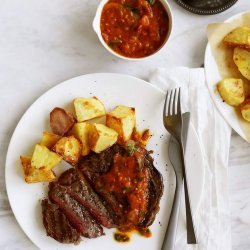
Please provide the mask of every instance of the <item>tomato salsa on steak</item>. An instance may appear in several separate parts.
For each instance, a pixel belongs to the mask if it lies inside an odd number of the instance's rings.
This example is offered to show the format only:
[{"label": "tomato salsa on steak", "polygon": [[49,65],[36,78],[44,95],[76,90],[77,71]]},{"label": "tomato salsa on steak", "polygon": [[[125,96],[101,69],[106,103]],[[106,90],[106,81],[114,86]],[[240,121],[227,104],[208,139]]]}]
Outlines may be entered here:
[{"label": "tomato salsa on steak", "polygon": [[102,37],[109,47],[119,54],[131,58],[139,58],[151,55],[161,47],[165,40],[168,33],[169,25],[169,19],[165,8],[159,0],[109,0],[104,6],[101,16],[100,24]]}]

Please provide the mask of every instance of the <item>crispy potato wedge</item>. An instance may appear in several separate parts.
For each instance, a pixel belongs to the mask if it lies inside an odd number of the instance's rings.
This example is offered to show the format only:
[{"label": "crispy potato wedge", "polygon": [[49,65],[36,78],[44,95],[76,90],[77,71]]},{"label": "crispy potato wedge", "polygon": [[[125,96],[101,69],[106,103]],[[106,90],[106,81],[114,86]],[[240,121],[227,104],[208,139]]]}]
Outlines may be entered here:
[{"label": "crispy potato wedge", "polygon": [[114,144],[117,140],[118,136],[118,133],[114,130],[102,124],[90,124],[89,137],[89,145],[92,151],[99,153],[104,150],[108,148]]},{"label": "crispy potato wedge", "polygon": [[77,120],[78,122],[82,122],[88,120],[105,115],[107,113],[103,104],[98,98],[94,97],[92,98],[77,98],[74,100],[74,104]]},{"label": "crispy potato wedge", "polygon": [[54,145],[53,149],[57,154],[61,155],[64,160],[73,165],[76,165],[81,155],[82,150],[82,146],[79,140],[77,139],[73,136],[69,136],[67,137],[63,137]]},{"label": "crispy potato wedge", "polygon": [[246,98],[244,102],[241,104],[240,108],[242,116],[246,121],[250,122],[250,98],[248,98],[250,97]]},{"label": "crispy potato wedge", "polygon": [[53,181],[56,177],[52,171],[50,169],[49,171],[45,170],[44,169],[43,167],[38,169],[33,167],[31,167],[31,159],[30,157],[20,156],[21,163],[24,173],[25,181],[28,183],[44,182],[48,182]]},{"label": "crispy potato wedge", "polygon": [[55,134],[50,132],[44,131],[41,139],[40,145],[45,146],[49,149],[51,149],[55,144],[61,137],[61,136]]},{"label": "crispy potato wedge", "polygon": [[222,80],[217,84],[217,88],[223,100],[228,104],[232,106],[237,106],[241,104],[244,101],[245,97],[243,83],[244,82],[240,79],[231,78],[227,78]]},{"label": "crispy potato wedge", "polygon": [[86,122],[80,122],[82,123],[77,123],[75,124],[70,132],[71,135],[75,136],[82,144],[82,150],[81,155],[84,156],[88,155],[90,151],[90,148],[88,140],[88,136],[90,128],[90,124]]},{"label": "crispy potato wedge", "polygon": [[42,168],[47,171],[51,170],[54,167],[62,160],[62,157],[59,155],[49,150],[46,146],[41,146],[43,145],[36,144],[32,157],[31,162],[31,166],[38,169]]},{"label": "crispy potato wedge", "polygon": [[243,76],[249,80],[250,80],[250,51],[245,50],[240,48],[235,48],[234,50],[233,59],[240,72]]},{"label": "crispy potato wedge", "polygon": [[225,45],[233,47],[250,48],[250,27],[244,26],[243,26],[235,29],[227,35],[224,37],[223,42]]},{"label": "crispy potato wedge", "polygon": [[115,130],[118,134],[118,141],[119,143],[123,143],[129,140],[132,134],[136,124],[135,112],[135,108],[120,105],[114,108],[111,112],[107,113],[106,120],[106,125],[111,128]]}]

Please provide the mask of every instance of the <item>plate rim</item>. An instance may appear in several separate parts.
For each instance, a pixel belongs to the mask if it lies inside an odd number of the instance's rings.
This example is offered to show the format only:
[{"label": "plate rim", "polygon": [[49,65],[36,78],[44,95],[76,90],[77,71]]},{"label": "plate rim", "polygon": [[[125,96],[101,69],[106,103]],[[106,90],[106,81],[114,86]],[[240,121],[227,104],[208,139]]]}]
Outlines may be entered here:
[{"label": "plate rim", "polygon": [[[164,94],[165,92],[157,86],[137,77],[125,74],[115,73],[88,73],[90,74],[85,74],[70,78],[55,85],[50,88],[44,92],[33,102],[31,104],[24,112],[18,122],[14,130],[10,139],[7,151],[5,163],[5,182],[6,190],[11,209],[16,220],[21,229],[33,244],[39,248],[39,247],[33,239],[29,236],[14,212],[13,207],[13,199],[10,199],[10,189],[8,188],[10,184],[7,180],[8,180],[8,171],[6,171],[6,165],[7,167],[9,160],[10,162],[10,153],[11,155],[10,149],[13,143],[13,142],[15,135],[18,131],[19,126],[23,123],[22,122],[25,118],[29,110],[38,102],[42,99],[44,95],[45,95],[51,91],[53,91],[58,87],[62,87],[60,86],[65,85],[70,81],[74,81],[79,78],[81,78],[85,76],[102,75],[108,75],[118,77],[124,77],[128,79],[133,79],[147,85],[151,88],[152,88],[161,93]],[[200,157],[202,161],[202,170],[203,168],[202,175],[202,191],[196,206],[195,215],[200,205],[202,193],[203,193],[204,186],[205,168],[204,170],[205,162],[202,146],[201,147],[201,142],[197,133],[192,123],[191,124],[193,132],[194,133],[201,152],[201,156]],[[183,233],[179,235],[183,235]]]}]

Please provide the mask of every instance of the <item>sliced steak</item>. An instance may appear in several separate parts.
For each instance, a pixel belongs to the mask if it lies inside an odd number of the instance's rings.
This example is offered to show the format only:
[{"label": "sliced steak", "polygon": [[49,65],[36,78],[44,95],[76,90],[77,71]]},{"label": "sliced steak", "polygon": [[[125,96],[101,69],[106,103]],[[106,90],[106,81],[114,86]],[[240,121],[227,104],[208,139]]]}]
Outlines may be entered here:
[{"label": "sliced steak", "polygon": [[71,226],[68,220],[64,214],[62,212],[57,205],[49,203],[47,199],[45,199],[46,200],[43,200],[41,206],[42,204],[43,223],[45,228],[47,232],[47,235],[62,243],[71,243],[78,244],[80,241],[80,234],[76,229]]},{"label": "sliced steak", "polygon": [[83,236],[89,238],[95,238],[100,236],[104,234],[101,226],[81,204],[69,194],[69,191],[67,187],[62,186],[57,183],[50,183],[49,188],[49,193],[48,193],[50,200],[54,203],[58,205],[58,206],[63,212],[65,214],[71,225],[73,227]]},{"label": "sliced steak", "polygon": [[91,187],[85,178],[80,172],[73,168],[71,168],[63,173],[58,180],[60,184],[68,187],[68,191],[70,195],[86,208],[90,213],[99,223],[108,228],[112,228],[117,226],[114,221],[116,221],[116,216],[106,203],[106,202],[101,199],[95,192]]},{"label": "sliced steak", "polygon": [[113,146],[98,154],[93,152],[88,155],[89,156],[84,157],[78,165],[78,168],[88,180],[92,187],[106,202],[113,212],[117,216],[116,221],[117,225],[123,224],[124,215],[127,202],[114,194],[110,193],[103,192],[98,188],[96,187],[95,182],[99,177],[107,173],[111,168],[113,164],[115,154],[126,155],[126,150],[122,147],[115,143]]}]

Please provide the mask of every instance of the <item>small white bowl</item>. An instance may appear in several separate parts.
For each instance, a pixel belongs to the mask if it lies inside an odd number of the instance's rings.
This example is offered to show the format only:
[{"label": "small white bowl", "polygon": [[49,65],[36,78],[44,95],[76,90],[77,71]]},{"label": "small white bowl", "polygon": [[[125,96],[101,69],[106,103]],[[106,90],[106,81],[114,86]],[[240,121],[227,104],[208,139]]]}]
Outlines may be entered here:
[{"label": "small white bowl", "polygon": [[104,40],[101,34],[100,23],[101,16],[104,5],[110,0],[102,0],[99,5],[97,9],[96,14],[92,23],[94,31],[95,31],[99,39],[102,44],[109,52],[118,57],[123,59],[128,60],[135,61],[144,59],[152,56],[159,52],[166,44],[170,36],[172,29],[172,12],[170,7],[167,1],[165,0],[158,0],[161,2],[165,9],[167,13],[169,20],[169,27],[167,35],[164,42],[163,43],[159,49],[154,52],[154,53],[144,57],[137,58],[133,58],[127,57],[117,53],[108,46]]}]

